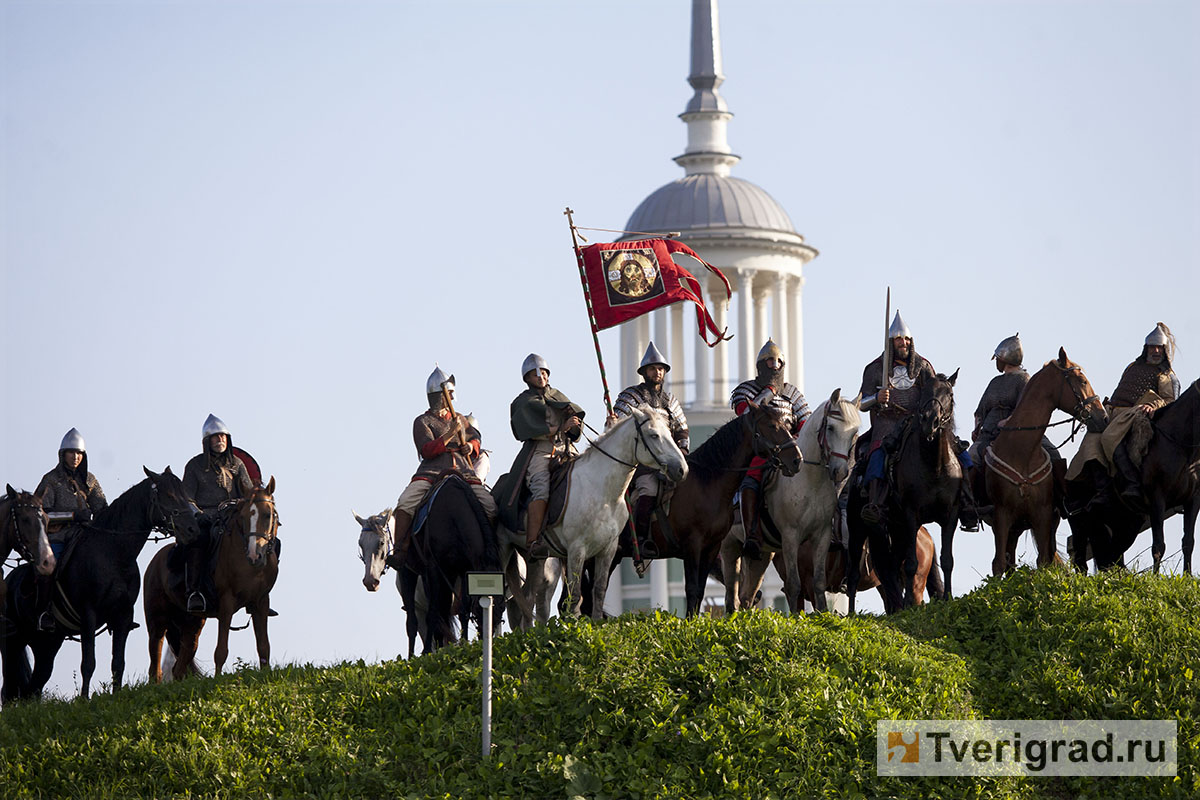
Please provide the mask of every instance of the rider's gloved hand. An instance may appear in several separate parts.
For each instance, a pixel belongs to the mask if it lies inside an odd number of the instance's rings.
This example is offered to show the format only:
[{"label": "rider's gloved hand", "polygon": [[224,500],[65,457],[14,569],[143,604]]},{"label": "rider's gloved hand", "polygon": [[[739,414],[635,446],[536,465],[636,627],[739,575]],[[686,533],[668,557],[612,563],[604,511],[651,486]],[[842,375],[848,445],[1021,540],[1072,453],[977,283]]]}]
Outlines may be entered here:
[{"label": "rider's gloved hand", "polygon": [[88,523],[92,521],[93,517],[92,512],[87,508],[82,508],[77,510],[73,514],[73,520],[78,523]]}]

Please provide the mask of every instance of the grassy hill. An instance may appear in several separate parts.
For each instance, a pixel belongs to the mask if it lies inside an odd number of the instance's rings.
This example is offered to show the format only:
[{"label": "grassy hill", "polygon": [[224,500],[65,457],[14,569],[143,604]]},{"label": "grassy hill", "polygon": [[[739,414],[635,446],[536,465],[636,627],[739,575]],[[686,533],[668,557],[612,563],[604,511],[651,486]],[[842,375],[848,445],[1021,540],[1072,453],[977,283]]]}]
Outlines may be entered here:
[{"label": "grassy hill", "polygon": [[[627,616],[604,623],[563,622],[499,638],[494,645],[493,758],[479,759],[480,645],[476,642],[405,662],[253,670],[159,687],[144,686],[86,703],[57,701],[6,708],[0,715],[0,794],[6,797],[437,797],[1030,797],[1192,797],[1200,795],[1200,697],[1192,673],[1200,670],[1200,584],[1189,579],[1125,575],[1084,578],[1061,571],[1021,571],[1003,580],[992,580],[966,597],[889,618],[788,617],[762,611],[726,619]],[[1178,778],[1068,779],[881,779],[875,776],[875,721],[881,718],[1174,718],[1180,720]]]}]

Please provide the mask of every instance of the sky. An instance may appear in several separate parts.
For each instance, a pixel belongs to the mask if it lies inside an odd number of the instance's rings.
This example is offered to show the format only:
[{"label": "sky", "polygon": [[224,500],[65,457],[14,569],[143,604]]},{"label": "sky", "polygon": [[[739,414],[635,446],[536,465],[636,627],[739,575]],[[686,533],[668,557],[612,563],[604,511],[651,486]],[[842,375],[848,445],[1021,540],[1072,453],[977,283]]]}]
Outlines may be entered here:
[{"label": "sky", "polygon": [[[457,376],[457,408],[475,413],[498,476],[518,452],[506,419],[526,354],[538,351],[551,364],[553,384],[602,419],[602,391],[563,207],[583,226],[620,229],[645,195],[684,174],[670,159],[685,149],[690,2],[603,2],[14,2],[0,1],[0,295],[2,299],[0,479],[31,491],[54,464],[61,436],[75,426],[86,436],[90,465],[111,500],[142,478],[142,466],[182,472],[213,412],[276,481],[284,552],[270,622],[273,663],[392,659],[405,648],[400,600],[389,584],[373,595],[363,588],[352,509],[365,516],[391,506],[416,467],[410,422],[425,409],[424,382],[436,363]],[[1179,338],[1175,367],[1186,386],[1200,374],[1200,147],[1200,5],[1183,1],[780,2],[744,0],[722,4],[719,17],[731,148],[742,157],[731,173],[769,191],[819,256],[804,269],[805,390],[815,401],[858,386],[863,366],[880,353],[885,290],[914,333],[916,348],[944,373],[959,369],[957,429],[967,436],[1000,339],[1019,331],[1032,369],[1065,349],[1106,396],[1159,319]],[[958,534],[954,589],[965,592],[990,571],[991,535]],[[635,379],[612,330],[600,335],[613,392]],[[78,691],[79,647],[61,650],[50,690],[68,696]],[[146,679],[145,636],[135,631],[127,650],[126,681]],[[249,631],[233,634],[229,664],[257,661]],[[109,637],[101,637],[95,683],[109,680]],[[201,638],[201,665],[210,668],[215,624]],[[1168,554],[1179,551],[1179,522],[1168,525]]]}]

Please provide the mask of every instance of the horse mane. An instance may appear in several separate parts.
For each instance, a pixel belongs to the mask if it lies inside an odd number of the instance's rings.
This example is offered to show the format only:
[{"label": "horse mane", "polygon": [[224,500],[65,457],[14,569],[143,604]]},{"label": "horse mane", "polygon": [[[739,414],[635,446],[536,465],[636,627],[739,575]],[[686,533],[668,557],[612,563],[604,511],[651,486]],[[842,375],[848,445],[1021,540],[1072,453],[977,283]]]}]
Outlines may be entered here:
[{"label": "horse mane", "polygon": [[718,479],[725,472],[741,442],[742,435],[738,429],[742,422],[742,417],[735,417],[720,428],[706,441],[686,456],[689,468],[689,475],[694,476],[703,483],[710,483]]},{"label": "horse mane", "polygon": [[[145,478],[122,493],[105,508],[98,512],[90,523],[81,529],[85,532],[90,532],[95,529],[102,529],[106,532],[129,532],[134,530],[136,525],[144,522],[140,511],[134,509],[138,503],[144,504],[145,495],[150,491],[151,478]],[[139,518],[135,523],[130,523],[127,518],[137,514]]]}]

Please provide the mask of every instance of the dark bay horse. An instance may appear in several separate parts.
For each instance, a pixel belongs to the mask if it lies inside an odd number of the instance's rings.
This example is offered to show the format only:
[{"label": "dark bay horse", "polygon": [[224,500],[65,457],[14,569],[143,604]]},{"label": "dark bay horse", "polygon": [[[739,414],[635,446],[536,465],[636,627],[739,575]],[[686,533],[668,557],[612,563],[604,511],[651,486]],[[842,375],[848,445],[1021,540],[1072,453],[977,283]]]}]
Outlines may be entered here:
[{"label": "dark bay horse", "polygon": [[[458,604],[460,629],[465,640],[471,616],[482,626],[482,612],[478,598],[470,597],[467,592],[467,574],[474,571],[501,572],[501,564],[496,535],[470,485],[456,475],[451,475],[442,482],[430,507],[427,518],[413,543],[421,551],[422,577],[429,599],[426,625],[429,635],[428,645],[431,650],[455,641],[451,620],[456,595],[463,600]],[[503,597],[492,598],[497,607],[493,618],[497,627],[502,619]]]},{"label": "dark bay horse", "polygon": [[[167,467],[160,475],[143,468],[147,478],[124,492],[111,505],[98,513],[91,524],[79,526],[73,541],[69,542],[58,568],[52,608],[58,623],[54,631],[37,631],[37,613],[28,603],[10,602],[6,614],[6,630],[3,699],[38,697],[52,674],[54,659],[67,635],[79,634],[81,645],[81,696],[88,698],[91,678],[95,670],[95,637],[103,625],[112,633],[112,684],[114,692],[122,687],[127,637],[134,624],[133,611],[140,585],[137,559],[151,532],[156,529],[172,534],[199,535],[194,509],[179,479]],[[24,578],[28,565],[21,565],[9,576],[10,599],[19,592],[12,591]],[[28,645],[34,652],[34,665],[31,675],[25,649]]]},{"label": "dark bay horse", "polygon": [[[688,474],[675,488],[669,504],[666,531],[656,517],[651,532],[657,551],[656,558],[679,558],[683,559],[687,617],[699,614],[709,573],[719,559],[720,548],[733,523],[733,499],[754,456],[758,455],[772,462],[787,476],[795,475],[801,465],[800,449],[792,435],[793,418],[768,406],[752,406],[746,413],[727,422],[706,441],[687,456]],[[624,546],[612,563],[614,568],[629,551]]]},{"label": "dark bay horse", "polygon": [[[1192,383],[1174,402],[1156,411],[1151,421],[1153,434],[1140,467],[1145,509],[1132,509],[1117,498],[1114,485],[1107,488],[1107,500],[1068,518],[1075,541],[1075,564],[1083,573],[1087,571],[1087,553],[1090,546],[1098,568],[1104,569],[1123,563],[1123,556],[1142,530],[1151,529],[1153,538],[1151,548],[1155,571],[1159,571],[1165,552],[1164,521],[1175,513],[1182,512],[1184,528],[1182,547],[1184,572],[1191,575],[1197,513],[1200,509],[1200,381]],[[1073,491],[1090,491],[1091,486],[1081,486],[1085,481],[1074,481],[1069,488]]]},{"label": "dark bay horse", "polygon": [[[255,488],[249,496],[235,501],[229,508],[218,544],[213,579],[216,595],[215,615],[218,620],[218,637],[214,655],[215,674],[220,675],[228,655],[228,641],[233,615],[244,607],[251,614],[260,668],[268,668],[270,651],[267,627],[269,594],[278,576],[278,557],[274,546],[279,524],[274,498],[275,480],[272,476],[266,487]],[[175,544],[160,549],[147,569],[145,579],[144,611],[148,629],[150,662],[149,675],[152,682],[161,682],[161,647],[164,636],[176,657],[173,673],[176,680],[196,671],[194,661],[206,617],[187,612],[183,586],[171,582],[167,562]]]},{"label": "dark bay horse", "polygon": [[[50,575],[55,567],[55,558],[51,550],[47,536],[48,519],[42,507],[42,495],[28,492],[19,492],[10,485],[6,485],[7,494],[0,501],[0,563],[7,559],[12,551],[16,550],[19,556],[34,566],[38,574],[44,576]],[[5,607],[6,595],[6,584],[0,579],[0,614]]]},{"label": "dark bay horse", "polygon": [[1015,566],[1017,544],[1022,530],[1031,529],[1038,551],[1038,567],[1054,563],[1057,555],[1055,536],[1060,520],[1054,497],[1055,485],[1050,456],[1043,447],[1042,440],[1053,410],[1064,411],[1094,431],[1102,430],[1108,419],[1107,413],[1081,368],[1069,360],[1064,349],[1060,348],[1057,360],[1049,361],[1029,379],[1008,419],[1000,426],[998,434],[984,455],[986,470],[985,480],[987,495],[994,507],[992,523],[996,552],[992,564],[992,575],[999,575]]},{"label": "dark bay horse", "polygon": [[865,502],[860,491],[852,490],[849,497],[850,561],[848,579],[849,611],[854,614],[863,544],[869,539],[872,557],[885,593],[885,610],[891,614],[915,602],[914,584],[917,571],[917,531],[923,523],[937,522],[941,530],[941,559],[945,596],[951,597],[951,577],[953,565],[953,538],[958,522],[960,488],[964,473],[955,451],[953,387],[958,375],[957,369],[952,376],[939,375],[921,380],[918,407],[898,431],[894,465],[894,479],[884,519],[880,525],[870,525],[861,519],[861,508]]}]

